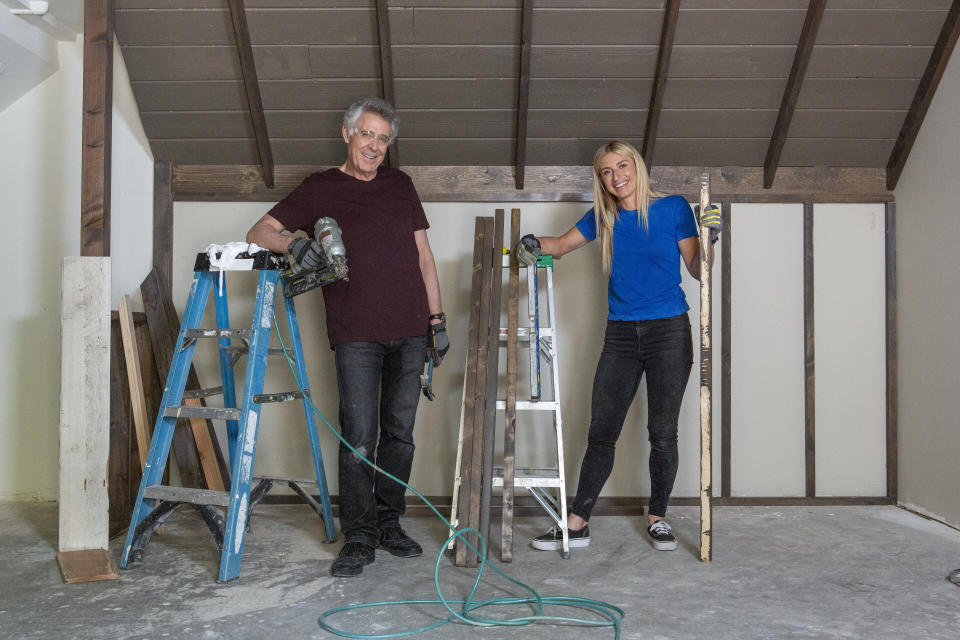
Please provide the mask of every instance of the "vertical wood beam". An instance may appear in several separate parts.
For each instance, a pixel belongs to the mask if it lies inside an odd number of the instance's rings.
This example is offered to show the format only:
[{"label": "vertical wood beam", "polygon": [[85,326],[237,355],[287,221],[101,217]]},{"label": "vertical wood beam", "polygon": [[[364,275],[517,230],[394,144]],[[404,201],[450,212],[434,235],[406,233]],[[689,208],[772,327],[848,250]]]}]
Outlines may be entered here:
[{"label": "vertical wood beam", "polygon": [[731,320],[732,250],[731,203],[722,203],[721,209],[723,232],[721,250],[721,381],[721,497],[731,497],[732,422],[731,405],[732,382],[731,369],[731,339],[732,331]]},{"label": "vertical wood beam", "polygon": [[80,256],[110,256],[111,139],[112,117],[113,35],[112,0],[84,0],[84,18],[82,124],[81,193],[81,239]]},{"label": "vertical wood beam", "polygon": [[532,45],[533,0],[522,0],[520,57],[518,75],[518,90],[516,120],[515,187],[519,190],[524,189],[526,144],[529,107],[529,87]]},{"label": "vertical wood beam", "polygon": [[[384,99],[396,108],[394,85],[394,77],[392,65],[392,46],[388,0],[377,0],[376,6],[379,41],[379,52],[381,75],[381,88]],[[388,149],[387,160],[390,167],[399,168],[399,142],[395,140],[392,147]]]},{"label": "vertical wood beam", "polygon": [[764,163],[764,188],[770,189],[775,177],[782,151],[799,96],[826,4],[826,0],[810,0],[788,80],[784,92],[781,104]]},{"label": "vertical wood beam", "polygon": [[954,0],[943,25],[940,33],[892,151],[886,167],[886,185],[889,190],[894,190],[901,174],[931,102],[954,49],[960,33],[960,0]]},{"label": "vertical wood beam", "polygon": [[269,189],[274,187],[274,165],[265,118],[246,17],[243,0],[228,0],[248,107],[253,128],[264,182]]},{"label": "vertical wood beam", "polygon": [[805,202],[803,217],[803,245],[804,321],[805,381],[805,497],[815,497],[816,493],[815,452],[815,342],[814,319],[814,252],[813,219],[814,207],[812,202]]},{"label": "vertical wood beam", "polygon": [[885,330],[886,344],[886,448],[887,496],[895,503],[898,496],[898,424],[897,415],[898,411],[897,352],[897,313],[896,262],[895,203],[887,203],[885,210],[885,294],[886,316]]},{"label": "vertical wood beam", "polygon": [[154,169],[153,228],[153,265],[160,273],[167,288],[166,293],[172,296],[172,270],[173,214],[172,163],[168,161],[156,161]]},{"label": "vertical wood beam", "polygon": [[653,164],[653,157],[659,121],[672,53],[673,42],[679,15],[680,0],[668,0],[665,10],[662,26],[655,77],[649,105],[642,150],[641,154],[649,170]]}]

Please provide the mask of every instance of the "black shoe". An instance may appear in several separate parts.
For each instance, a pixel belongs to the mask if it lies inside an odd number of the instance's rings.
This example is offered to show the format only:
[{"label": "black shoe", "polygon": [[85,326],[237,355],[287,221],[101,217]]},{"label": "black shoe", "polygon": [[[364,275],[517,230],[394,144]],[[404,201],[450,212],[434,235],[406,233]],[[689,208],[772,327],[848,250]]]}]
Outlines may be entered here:
[{"label": "black shoe", "polygon": [[658,520],[648,527],[647,532],[656,550],[663,550],[665,551],[677,549],[677,541],[671,531],[671,527],[663,520]]},{"label": "black shoe", "polygon": [[[533,539],[531,544],[535,549],[542,550],[562,550],[562,531],[559,527],[555,526],[544,534]],[[589,529],[588,525],[584,525],[580,530],[568,529],[568,547],[575,548],[587,547],[590,543]]]},{"label": "black shoe", "polygon": [[379,548],[383,549],[394,556],[407,558],[421,556],[423,551],[420,545],[405,533],[403,529],[398,526],[394,526],[381,530],[379,541]]},{"label": "black shoe", "polygon": [[372,563],[375,559],[375,549],[368,545],[358,542],[347,542],[341,550],[336,560],[332,563],[331,570],[331,574],[335,577],[353,577],[361,574],[364,566]]}]

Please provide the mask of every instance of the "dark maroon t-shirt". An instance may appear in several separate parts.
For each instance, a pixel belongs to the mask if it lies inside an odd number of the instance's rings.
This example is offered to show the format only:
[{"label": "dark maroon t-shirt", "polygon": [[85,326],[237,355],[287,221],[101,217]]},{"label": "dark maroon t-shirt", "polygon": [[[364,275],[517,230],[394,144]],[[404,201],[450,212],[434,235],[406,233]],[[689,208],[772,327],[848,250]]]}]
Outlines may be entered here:
[{"label": "dark maroon t-shirt", "polygon": [[335,168],[311,175],[298,187],[268,212],[289,231],[304,230],[312,237],[314,223],[321,217],[332,217],[341,227],[350,279],[323,286],[329,342],[332,348],[341,343],[361,341],[384,341],[426,334],[428,325],[428,304],[414,232],[429,227],[422,205],[409,176],[396,169],[381,167],[372,181],[359,180]]}]

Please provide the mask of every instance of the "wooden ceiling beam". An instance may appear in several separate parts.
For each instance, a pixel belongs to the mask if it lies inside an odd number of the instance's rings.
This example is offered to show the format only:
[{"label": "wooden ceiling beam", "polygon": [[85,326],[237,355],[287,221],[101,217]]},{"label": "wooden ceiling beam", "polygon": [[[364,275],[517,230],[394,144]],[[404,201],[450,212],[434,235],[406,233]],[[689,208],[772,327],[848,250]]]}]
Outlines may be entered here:
[{"label": "wooden ceiling beam", "polygon": [[84,0],[83,84],[82,101],[81,203],[80,256],[110,256],[111,153],[113,52],[113,31],[112,0]]},{"label": "wooden ceiling beam", "polygon": [[261,96],[243,0],[228,0],[246,97],[262,171],[262,179],[268,188],[274,188],[274,165]]},{"label": "wooden ceiling beam", "polygon": [[641,155],[649,170],[653,165],[653,157],[660,117],[673,47],[674,38],[679,15],[680,0],[668,0],[665,10],[662,26],[655,77],[649,104]]},{"label": "wooden ceiling beam", "polygon": [[[763,169],[759,167],[713,167],[663,166],[651,171],[654,187],[662,192],[681,194],[694,203],[699,196],[699,176],[704,170],[711,173],[712,195],[717,202],[891,202],[895,196],[885,186],[884,168],[818,167],[784,167],[780,169],[776,188],[768,189],[763,186]],[[526,168],[526,184],[524,190],[516,190],[514,166],[407,166],[403,170],[410,175],[422,200],[426,202],[592,202],[592,166],[531,166]],[[173,165],[173,196],[175,201],[248,201],[277,202],[311,173],[331,168],[327,166],[281,165],[276,168],[277,182],[275,189],[264,189],[255,165]]]},{"label": "wooden ceiling beam", "polygon": [[[381,88],[384,99],[396,108],[394,85],[394,76],[392,66],[392,46],[388,0],[377,0],[376,6],[379,40],[379,56],[381,75]],[[394,140],[392,147],[388,149],[387,161],[390,167],[399,168],[399,140]]]},{"label": "wooden ceiling beam", "polygon": [[532,45],[533,0],[523,0],[521,20],[521,32],[520,55],[518,77],[518,91],[516,115],[515,168],[515,190],[524,190],[526,163],[526,144],[529,107],[529,92]]},{"label": "wooden ceiling beam", "polygon": [[954,0],[941,29],[940,33],[892,151],[886,167],[886,185],[889,190],[895,189],[898,181],[950,58],[954,49],[960,33],[960,0]]},{"label": "wooden ceiling beam", "polygon": [[826,0],[810,0],[789,76],[782,99],[776,123],[774,127],[764,163],[764,188],[771,188],[778,169],[779,161],[800,93],[826,4]]}]

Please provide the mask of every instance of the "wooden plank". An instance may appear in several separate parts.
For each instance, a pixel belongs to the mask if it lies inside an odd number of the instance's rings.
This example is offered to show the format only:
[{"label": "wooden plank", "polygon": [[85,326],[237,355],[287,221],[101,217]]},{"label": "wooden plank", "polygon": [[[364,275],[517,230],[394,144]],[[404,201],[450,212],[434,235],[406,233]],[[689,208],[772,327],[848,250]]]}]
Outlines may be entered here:
[{"label": "wooden plank", "polygon": [[263,107],[247,22],[247,18],[243,0],[228,0],[234,34],[242,75],[248,109],[253,129],[264,182],[269,189],[274,186],[273,170],[274,164]]},{"label": "wooden plank", "polygon": [[119,575],[108,554],[104,549],[86,549],[73,551],[59,552],[55,555],[65,583],[70,584],[96,581],[110,579],[118,579]]},{"label": "wooden plank", "polygon": [[653,166],[654,151],[658,130],[659,121],[673,49],[673,43],[679,14],[680,0],[668,0],[664,11],[657,59],[655,76],[649,104],[641,154],[648,168]]},{"label": "wooden plank", "polygon": [[130,462],[132,443],[133,422],[126,373],[124,365],[122,334],[118,314],[114,311],[111,315],[110,350],[110,422],[107,487],[108,493],[109,538],[125,530],[129,522],[133,504],[131,500],[131,471],[133,466]]},{"label": "wooden plank", "polygon": [[119,319],[122,336],[122,346],[126,364],[126,371],[129,388],[129,395],[133,413],[133,420],[141,468],[145,467],[151,439],[149,421],[144,390],[140,372],[139,354],[135,336],[134,320],[129,305],[129,295],[124,295],[121,299],[119,306]]},{"label": "wooden plank", "polygon": [[524,189],[524,178],[527,159],[526,154],[530,85],[530,73],[532,52],[533,14],[533,0],[523,0],[522,6],[520,52],[518,72],[517,106],[516,111],[516,135],[514,164],[515,168],[515,181],[516,189],[520,190]]},{"label": "wooden plank", "polygon": [[764,185],[767,189],[772,186],[793,115],[800,93],[826,4],[826,0],[810,0],[796,51],[779,110],[777,121],[774,127],[764,164]]},{"label": "wooden plank", "polygon": [[[482,260],[484,241],[484,223],[482,217],[477,217],[475,223],[469,330],[467,344],[467,356],[464,388],[463,427],[462,431],[459,499],[457,528],[462,529],[470,526],[470,500],[473,478],[472,469],[475,463],[474,438],[474,429],[476,405],[476,393],[478,345],[481,333],[480,326],[481,322],[480,309],[481,302]],[[457,566],[467,566],[468,552],[464,537],[457,540],[455,551],[455,562]]]},{"label": "wooden plank", "polygon": [[84,13],[82,127],[80,245],[80,254],[84,256],[110,256],[111,157],[113,50],[113,24],[111,0],[84,0]]},{"label": "wooden plank", "polygon": [[[376,12],[378,32],[379,69],[381,80],[381,94],[385,100],[395,107],[397,106],[394,88],[394,75],[392,59],[392,46],[388,0],[376,0]],[[399,141],[395,140],[391,148],[387,149],[387,160],[390,167],[399,168]]]},{"label": "wooden plank", "polygon": [[804,305],[805,399],[805,493],[807,497],[816,497],[816,456],[815,437],[816,431],[815,408],[815,353],[814,300],[814,264],[813,203],[804,202],[803,269]]},{"label": "wooden plank", "polygon": [[731,204],[725,201],[721,206],[722,224],[723,228],[721,238],[721,284],[720,288],[721,302],[721,497],[731,497],[732,447],[732,322],[732,227]]},{"label": "wooden plank", "polygon": [[[164,282],[169,286],[172,280],[173,256],[173,204],[172,181],[172,164],[168,161],[156,161],[154,166],[153,225],[153,267],[159,271]],[[167,293],[172,296],[172,292],[168,287]]]},{"label": "wooden plank", "polygon": [[62,258],[60,344],[61,361],[60,382],[59,506],[59,551],[108,548],[109,506],[107,479],[110,427],[110,257],[66,257]]},{"label": "wooden plank", "polygon": [[487,360],[484,398],[483,431],[482,484],[479,530],[485,539],[490,543],[490,520],[495,440],[496,408],[499,373],[499,337],[502,283],[503,278],[502,267],[504,219],[504,209],[496,209],[491,240],[488,244],[491,255],[490,262],[490,305],[486,341]]},{"label": "wooden plank", "polygon": [[[173,448],[181,474],[185,486],[222,490],[228,485],[229,471],[220,448],[211,421],[192,418],[189,422],[193,435],[192,439],[182,428],[174,431]],[[169,367],[172,361],[180,324],[175,306],[169,295],[164,292],[168,289],[157,271],[153,269],[141,285],[141,292],[153,343],[153,352],[158,374],[162,380],[166,380]],[[199,389],[200,385],[195,370],[191,365],[186,387],[189,391]],[[203,400],[185,400],[183,404],[193,406],[204,406]]]},{"label": "wooden plank", "polygon": [[[891,202],[895,194],[885,189],[885,174],[882,168],[810,167],[781,167],[775,187],[769,190],[763,188],[761,167],[720,167],[656,166],[651,173],[654,187],[661,191],[683,195],[690,201],[696,201],[698,188],[691,177],[706,169],[712,173],[712,193],[715,200],[727,202]],[[411,176],[422,200],[428,202],[494,202],[559,201],[592,202],[592,168],[588,166],[533,166],[527,168],[525,190],[518,192],[514,190],[512,166],[407,166],[403,170]],[[173,189],[175,201],[250,201],[277,202],[298,185],[310,174],[331,166],[279,165],[276,172],[277,184],[274,190],[265,189],[259,179],[256,168],[248,165],[173,165]]]},{"label": "wooden plank", "polygon": [[520,241],[520,209],[514,207],[511,212],[510,259],[508,290],[507,334],[505,383],[504,462],[502,501],[501,540],[501,561],[512,562],[513,554],[514,483],[515,475],[516,410],[517,390],[518,339],[519,321],[519,263],[514,250]]},{"label": "wooden plank", "polygon": [[886,310],[885,325],[886,347],[886,456],[887,496],[895,502],[898,496],[898,387],[897,371],[898,361],[896,263],[896,205],[888,202],[885,208],[885,304]]},{"label": "wooden plank", "polygon": [[943,24],[935,46],[915,94],[899,135],[887,163],[887,188],[891,190],[895,188],[937,89],[944,72],[948,64],[960,33],[960,0],[953,0],[948,14]]},{"label": "wooden plank", "polygon": [[[712,562],[712,497],[713,489],[712,456],[712,372],[713,368],[712,351],[712,277],[713,249],[710,229],[701,225],[699,237],[700,245],[700,430],[701,435],[700,486],[700,522],[699,557],[702,562]],[[704,212],[711,205],[710,173],[701,173],[700,178],[700,211]]]}]

